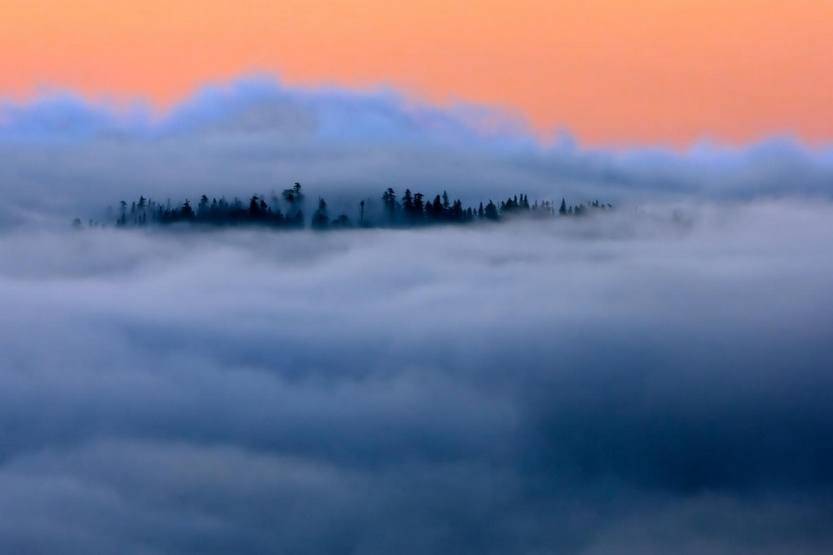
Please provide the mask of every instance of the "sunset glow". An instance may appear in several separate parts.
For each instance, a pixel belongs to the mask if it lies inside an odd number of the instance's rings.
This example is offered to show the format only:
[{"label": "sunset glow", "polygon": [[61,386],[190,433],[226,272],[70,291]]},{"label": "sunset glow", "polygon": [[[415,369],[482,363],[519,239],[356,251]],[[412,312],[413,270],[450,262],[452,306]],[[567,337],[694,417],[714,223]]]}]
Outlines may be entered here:
[{"label": "sunset glow", "polygon": [[170,105],[204,84],[256,72],[277,73],[287,84],[335,84],[352,87],[392,86],[433,102],[469,101],[497,105],[525,116],[542,133],[566,126],[584,141],[594,144],[657,143],[683,145],[704,137],[738,144],[775,134],[792,134],[814,143],[833,138],[833,3],[826,0],[741,0],[733,2],[710,0],[591,0],[580,2],[525,0],[458,3],[430,0],[409,4],[373,0],[235,1],[201,0],[121,2],[106,0],[4,0],[0,6],[0,91],[5,97],[26,98],[43,88],[67,88],[87,95],[151,99],[158,106]]}]

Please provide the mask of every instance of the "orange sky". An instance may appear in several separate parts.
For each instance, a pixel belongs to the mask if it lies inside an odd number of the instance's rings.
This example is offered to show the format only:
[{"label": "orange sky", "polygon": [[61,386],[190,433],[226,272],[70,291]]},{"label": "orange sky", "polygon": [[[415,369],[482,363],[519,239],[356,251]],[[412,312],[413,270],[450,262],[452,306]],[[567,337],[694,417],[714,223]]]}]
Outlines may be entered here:
[{"label": "orange sky", "polygon": [[255,71],[277,71],[286,83],[363,85],[389,84],[437,102],[461,99],[504,105],[527,116],[540,131],[566,125],[587,143],[671,143],[682,146],[702,136],[738,143],[788,131],[814,142],[833,139],[833,0],[494,0],[398,2],[394,0],[234,0],[0,0],[0,93],[21,98],[43,85],[69,87],[91,95],[145,96],[163,105],[180,99],[201,84]]}]

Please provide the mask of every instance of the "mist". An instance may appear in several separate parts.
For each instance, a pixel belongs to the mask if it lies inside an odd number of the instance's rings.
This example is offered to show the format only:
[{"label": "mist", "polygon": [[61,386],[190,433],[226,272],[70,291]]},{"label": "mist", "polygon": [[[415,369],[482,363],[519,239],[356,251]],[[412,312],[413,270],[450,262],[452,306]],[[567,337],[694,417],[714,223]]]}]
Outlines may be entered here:
[{"label": "mist", "polygon": [[471,228],[270,233],[250,231],[188,232],[94,229],[78,232],[20,229],[0,235],[0,318],[2,443],[0,447],[0,550],[8,552],[175,552],[562,553],[827,553],[833,545],[831,390],[833,308],[827,240],[833,232],[833,205],[764,201],[738,204],[649,205],[584,220],[509,223]]},{"label": "mist", "polygon": [[[685,152],[649,148],[605,149],[577,145],[565,134],[543,143],[518,118],[482,107],[436,108],[384,91],[304,90],[258,78],[206,89],[162,116],[140,106],[125,108],[59,95],[0,109],[0,493],[0,553],[381,553],[626,554],[830,553],[833,548],[833,256],[832,160],[829,149],[779,139],[741,148],[701,144]],[[337,206],[379,196],[384,187],[443,190],[470,203],[524,191],[531,199],[612,200],[617,209],[585,217],[407,229],[357,229],[326,232],[173,227],[71,229],[72,218],[96,218],[122,198],[195,199],[198,194],[242,196],[280,190],[295,181]]]},{"label": "mist", "polygon": [[333,207],[353,213],[359,198],[377,199],[386,187],[434,192],[443,190],[469,204],[524,191],[533,200],[559,200],[563,195],[579,203],[598,198],[619,204],[684,198],[745,200],[796,197],[829,200],[833,194],[833,152],[828,145],[808,146],[788,137],[772,137],[744,147],[722,145],[705,140],[684,151],[636,145],[607,148],[577,144],[567,130],[542,138],[521,116],[495,108],[462,104],[441,108],[402,95],[393,90],[354,91],[332,88],[287,87],[268,75],[208,86],[164,113],[144,104],[84,99],[62,91],[47,93],[26,103],[0,105],[0,186],[5,197],[0,210],[0,225],[7,227],[31,223],[61,225],[76,218],[102,217],[107,207],[140,195],[177,202],[200,197],[268,195],[300,181],[311,195],[324,195]]}]

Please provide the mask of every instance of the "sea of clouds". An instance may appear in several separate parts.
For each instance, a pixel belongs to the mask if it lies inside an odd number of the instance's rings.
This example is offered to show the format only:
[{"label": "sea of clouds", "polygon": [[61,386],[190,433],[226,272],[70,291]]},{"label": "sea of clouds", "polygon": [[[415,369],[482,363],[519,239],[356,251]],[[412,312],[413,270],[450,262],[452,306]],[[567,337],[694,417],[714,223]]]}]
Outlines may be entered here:
[{"label": "sea of clouds", "polygon": [[[565,138],[543,147],[512,119],[470,106],[444,110],[407,102],[393,94],[298,90],[257,79],[205,91],[162,118],[62,97],[4,108],[0,122],[0,550],[5,553],[312,553],[823,554],[833,550],[833,294],[832,154],[784,140],[741,149],[700,146],[688,152],[583,149]],[[123,197],[267,193],[298,180],[314,194],[350,201],[389,185],[431,191],[444,188],[471,201],[524,191],[533,199],[612,199],[619,208],[597,217],[411,230],[308,232],[70,229],[70,217],[89,217]]]}]

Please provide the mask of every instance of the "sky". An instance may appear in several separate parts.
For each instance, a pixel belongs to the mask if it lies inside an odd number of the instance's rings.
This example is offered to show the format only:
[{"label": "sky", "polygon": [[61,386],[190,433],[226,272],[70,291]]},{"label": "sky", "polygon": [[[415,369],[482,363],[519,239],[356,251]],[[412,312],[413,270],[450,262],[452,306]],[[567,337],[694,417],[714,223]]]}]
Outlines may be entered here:
[{"label": "sky", "polygon": [[590,0],[583,2],[525,0],[455,3],[434,0],[400,3],[375,0],[347,1],[184,0],[174,3],[158,0],[113,3],[106,0],[4,0],[0,6],[0,94],[20,102],[44,90],[68,89],[92,98],[145,99],[164,110],[207,84],[224,82],[251,74],[276,73],[286,84],[308,86],[331,85],[364,90],[390,86],[412,97],[442,105],[464,102],[495,106],[524,118],[543,137],[558,129],[568,129],[583,143],[593,145],[659,145],[685,147],[703,139],[734,144],[752,143],[774,135],[789,135],[812,144],[823,144],[833,138],[833,78],[828,57],[833,48],[833,3],[826,0],[674,0]]}]

